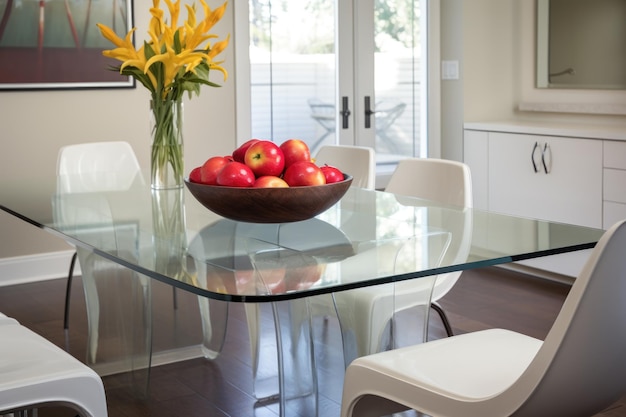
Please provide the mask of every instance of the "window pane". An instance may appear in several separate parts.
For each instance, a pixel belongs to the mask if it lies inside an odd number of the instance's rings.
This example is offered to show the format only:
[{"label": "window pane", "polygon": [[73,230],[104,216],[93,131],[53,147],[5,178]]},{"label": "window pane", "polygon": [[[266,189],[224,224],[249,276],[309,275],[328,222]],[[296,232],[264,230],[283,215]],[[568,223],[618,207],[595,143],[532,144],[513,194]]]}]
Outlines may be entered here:
[{"label": "window pane", "polygon": [[415,156],[426,156],[427,147],[420,134],[422,125],[421,120],[422,102],[425,98],[422,91],[422,41],[420,37],[421,17],[420,2],[416,0],[375,0],[375,39],[376,151],[380,161],[396,161],[398,157]]},{"label": "window pane", "polygon": [[335,59],[335,0],[278,1],[274,0],[250,0],[250,56],[251,66],[252,136],[281,142],[289,138],[299,138],[307,142],[314,153],[322,142],[327,143],[334,141]]}]

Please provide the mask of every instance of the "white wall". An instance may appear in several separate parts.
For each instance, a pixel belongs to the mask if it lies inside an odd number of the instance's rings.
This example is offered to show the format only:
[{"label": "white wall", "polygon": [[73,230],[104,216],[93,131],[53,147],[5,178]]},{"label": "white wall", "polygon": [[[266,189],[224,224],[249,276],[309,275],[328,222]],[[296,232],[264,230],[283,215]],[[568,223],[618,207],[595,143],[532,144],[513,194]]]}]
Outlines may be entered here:
[{"label": "white wall", "polygon": [[[14,178],[17,183],[22,170],[36,170],[47,176],[55,170],[57,151],[63,145],[88,141],[125,140],[131,143],[143,167],[149,168],[149,93],[140,85],[135,89],[111,89],[54,91],[0,92],[0,123],[1,129],[0,176]],[[184,132],[186,169],[199,165],[211,155],[231,152],[235,145],[235,104],[234,51],[232,45],[223,54],[225,66],[231,77],[224,84],[219,73],[212,80],[224,86],[220,88],[203,88],[201,95],[185,102],[185,123]],[[1,212],[0,217],[0,258],[67,249],[66,245],[59,239]],[[151,0],[134,0],[134,15],[137,28],[136,42],[146,38]],[[225,16],[212,31],[223,37],[234,32],[232,7],[229,7]],[[220,1],[212,0],[208,3],[213,7],[220,5]]]}]

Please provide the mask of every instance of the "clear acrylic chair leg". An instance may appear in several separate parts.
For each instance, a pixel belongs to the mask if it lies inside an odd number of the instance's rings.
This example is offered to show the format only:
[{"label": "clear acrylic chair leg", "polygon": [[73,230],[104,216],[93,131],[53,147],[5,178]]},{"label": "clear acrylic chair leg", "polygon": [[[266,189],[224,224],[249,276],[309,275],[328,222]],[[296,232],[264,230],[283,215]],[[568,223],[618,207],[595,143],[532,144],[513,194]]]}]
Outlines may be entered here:
[{"label": "clear acrylic chair leg", "polygon": [[128,382],[135,393],[144,398],[148,394],[152,349],[152,300],[150,279],[140,275],[84,249],[78,248],[86,300],[89,330],[86,363],[102,376],[124,372],[129,378]]},{"label": "clear acrylic chair leg", "polygon": [[225,339],[228,320],[228,314],[229,306],[228,302],[216,300],[210,300],[206,297],[198,296],[198,301],[201,318],[203,335],[202,350],[204,357],[212,360],[217,358],[222,351]]}]

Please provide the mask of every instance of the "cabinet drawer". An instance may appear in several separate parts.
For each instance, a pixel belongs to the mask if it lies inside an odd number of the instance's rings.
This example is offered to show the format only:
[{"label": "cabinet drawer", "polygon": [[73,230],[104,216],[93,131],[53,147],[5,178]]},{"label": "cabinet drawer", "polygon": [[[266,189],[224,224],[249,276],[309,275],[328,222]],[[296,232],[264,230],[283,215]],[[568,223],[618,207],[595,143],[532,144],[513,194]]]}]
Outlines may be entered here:
[{"label": "cabinet drawer", "polygon": [[608,201],[622,203],[626,203],[626,170],[608,169],[604,168],[603,189],[603,200]]},{"label": "cabinet drawer", "polygon": [[603,211],[603,229],[607,229],[617,222],[623,219],[626,219],[626,204],[605,201]]},{"label": "cabinet drawer", "polygon": [[604,168],[611,168],[626,169],[626,142],[616,141],[610,141],[606,140],[608,141],[604,141]]}]

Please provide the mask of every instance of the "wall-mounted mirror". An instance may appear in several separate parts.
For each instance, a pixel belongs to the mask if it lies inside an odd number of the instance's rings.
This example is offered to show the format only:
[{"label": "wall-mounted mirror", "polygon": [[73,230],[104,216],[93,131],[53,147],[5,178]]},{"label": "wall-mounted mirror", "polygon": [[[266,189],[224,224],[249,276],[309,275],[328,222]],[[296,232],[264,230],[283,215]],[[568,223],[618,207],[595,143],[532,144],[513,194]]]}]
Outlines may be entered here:
[{"label": "wall-mounted mirror", "polygon": [[537,0],[537,88],[589,89],[626,89],[626,0]]}]

